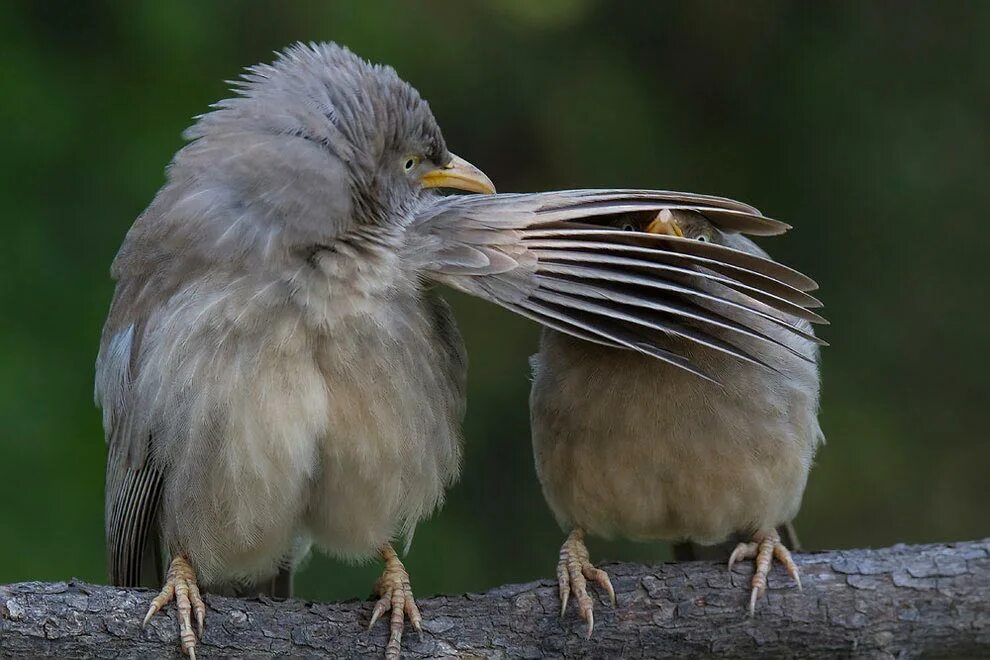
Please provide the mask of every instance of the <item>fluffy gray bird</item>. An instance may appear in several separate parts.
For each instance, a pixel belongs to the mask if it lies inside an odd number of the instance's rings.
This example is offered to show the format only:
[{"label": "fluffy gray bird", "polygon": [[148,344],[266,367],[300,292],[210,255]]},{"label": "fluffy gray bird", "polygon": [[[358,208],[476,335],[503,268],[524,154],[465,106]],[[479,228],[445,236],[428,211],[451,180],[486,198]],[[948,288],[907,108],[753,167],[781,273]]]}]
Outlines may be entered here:
[{"label": "fluffy gray bird", "polygon": [[[749,272],[697,264],[676,274],[675,280],[692,290],[696,311],[722,311],[737,322],[759,310],[760,318],[743,326],[701,317],[684,322],[695,331],[708,328],[710,336],[698,336],[675,329],[654,343],[680,358],[676,361],[646,360],[637,354],[594,345],[551,330],[544,330],[539,353],[533,357],[534,377],[531,395],[532,438],[536,467],[548,505],[569,536],[561,548],[557,573],[563,614],[571,593],[591,636],[594,609],[586,582],[597,582],[616,603],[608,574],[592,565],[584,540],[585,533],[644,541],[662,539],[714,544],[741,533],[751,539],[737,545],[728,565],[745,558],[756,558],[749,608],[752,615],[774,557],[783,563],[800,588],[798,571],[776,529],[797,515],[814,453],[823,439],[817,418],[819,394],[818,344],[809,323],[824,320],[808,309],[820,304],[805,292],[816,287],[809,279],[783,270],[773,274],[773,295],[755,294],[745,286],[757,283]],[[611,220],[614,229],[664,234],[673,241],[726,247],[762,259],[767,255],[737,230],[722,226],[710,212],[671,208],[656,215],[631,214]],[[616,294],[644,284],[623,275],[613,278]],[[653,302],[661,310],[668,306],[670,292],[661,292]]]},{"label": "fluffy gray bird", "polygon": [[[404,617],[421,626],[407,572],[390,544],[436,508],[459,471],[466,368],[463,345],[446,305],[427,285],[441,281],[575,336],[648,355],[663,356],[640,331],[652,293],[631,294],[607,309],[593,301],[609,293],[596,278],[569,272],[627,239],[621,232],[594,230],[608,218],[634,209],[654,214],[665,208],[712,208],[728,226],[777,228],[745,207],[701,196],[647,191],[576,191],[540,194],[439,196],[439,186],[488,194],[494,187],[480,171],[450,153],[427,103],[390,68],[368,64],[341,47],[326,45],[291,46],[273,64],[251,67],[238,85],[237,94],[197,119],[167,172],[167,182],[128,233],[111,269],[117,284],[97,360],[96,397],[102,408],[108,449],[105,516],[109,576],[114,585],[165,584],[149,608],[148,618],[175,599],[182,647],[192,657],[207,613],[200,591],[287,594],[293,567],[313,544],[331,555],[355,559],[379,556],[385,564],[370,622],[391,610],[388,657],[398,657]],[[703,262],[773,274],[778,265],[716,248],[693,256],[657,236],[613,269],[662,288],[670,272],[648,270],[651,260]],[[670,324],[691,317],[670,313]]]}]

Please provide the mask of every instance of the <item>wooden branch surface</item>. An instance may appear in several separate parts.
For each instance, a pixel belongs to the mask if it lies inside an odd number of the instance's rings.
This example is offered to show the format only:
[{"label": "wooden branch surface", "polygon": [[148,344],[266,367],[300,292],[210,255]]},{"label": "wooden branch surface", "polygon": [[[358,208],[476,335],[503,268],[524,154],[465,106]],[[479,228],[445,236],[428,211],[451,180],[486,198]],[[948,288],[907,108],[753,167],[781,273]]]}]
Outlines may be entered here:
[{"label": "wooden branch surface", "polygon": [[[402,654],[410,658],[445,657],[521,658],[567,657],[620,658],[714,655],[730,658],[762,656],[844,657],[990,656],[990,539],[972,542],[823,552],[796,556],[805,589],[798,591],[779,565],[773,567],[768,594],[758,604],[755,619],[745,616],[752,562],[745,562],[730,573],[723,564],[708,562],[669,563],[653,566],[617,564],[607,566],[618,596],[618,609],[597,598],[593,638],[585,640],[585,627],[571,607],[561,620],[556,585],[551,581],[498,587],[485,593],[420,599],[424,631],[421,641],[407,625]],[[0,657],[139,657],[179,656],[173,605],[143,629],[140,624],[153,593],[73,582],[51,583],[28,582],[0,587]],[[207,630],[197,650],[198,657],[256,657],[270,654],[327,658],[376,657],[383,652],[387,625],[366,630],[372,602],[317,603],[208,596]]]}]

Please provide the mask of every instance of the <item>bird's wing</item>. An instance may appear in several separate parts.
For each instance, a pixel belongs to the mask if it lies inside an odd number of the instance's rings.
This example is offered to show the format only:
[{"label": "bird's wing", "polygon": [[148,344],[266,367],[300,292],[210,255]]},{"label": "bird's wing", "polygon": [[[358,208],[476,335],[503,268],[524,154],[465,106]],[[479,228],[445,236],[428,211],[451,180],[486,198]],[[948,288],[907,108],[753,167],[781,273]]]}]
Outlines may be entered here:
[{"label": "bird's wing", "polygon": [[[813,309],[821,304],[807,292],[818,288],[812,279],[770,259],[724,246],[674,236],[617,230],[607,224],[619,214],[635,213],[654,214],[663,209],[681,209],[699,212],[724,231],[771,235],[785,231],[789,226],[762,216],[756,209],[732,200],[684,193],[636,190],[578,190],[551,193],[476,195],[432,199],[417,211],[410,227],[423,271],[436,280],[489,300],[551,328],[595,343],[638,350],[708,378],[685,359],[659,348],[661,336],[674,335],[748,361],[763,362],[722,337],[740,335],[791,348],[757,328],[766,319],[806,339],[817,341],[795,321],[825,322]],[[745,296],[714,295],[726,287]],[[701,279],[717,283],[724,287],[698,286]]]},{"label": "bird's wing", "polygon": [[120,586],[158,586],[161,581],[161,564],[155,530],[155,521],[162,492],[163,474],[148,461],[151,433],[134,409],[132,386],[138,366],[144,327],[142,320],[126,318],[124,310],[132,311],[141,307],[128,299],[133,289],[121,284],[117,290],[106,326],[96,369],[96,400],[103,410],[104,428],[108,451],[105,481],[105,533],[108,577],[111,583]]}]

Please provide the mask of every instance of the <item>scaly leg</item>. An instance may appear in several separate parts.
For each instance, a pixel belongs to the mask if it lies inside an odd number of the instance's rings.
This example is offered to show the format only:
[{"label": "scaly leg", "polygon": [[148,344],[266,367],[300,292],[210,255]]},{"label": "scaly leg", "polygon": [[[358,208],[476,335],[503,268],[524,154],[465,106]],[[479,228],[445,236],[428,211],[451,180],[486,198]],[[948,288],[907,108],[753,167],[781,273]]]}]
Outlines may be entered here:
[{"label": "scaly leg", "polygon": [[197,637],[193,630],[191,618],[195,611],[199,637],[203,636],[206,610],[205,604],[202,599],[194,569],[186,558],[180,555],[173,559],[166,575],[165,583],[159,595],[153,599],[142,625],[146,625],[151,618],[174,598],[176,602],[180,629],[180,639],[182,648],[191,660],[195,660],[195,649]]},{"label": "scaly leg", "polygon": [[385,656],[387,660],[396,660],[400,659],[401,640],[406,616],[418,633],[422,633],[420,613],[414,599],[407,571],[390,544],[385,544],[380,550],[380,554],[385,563],[385,569],[375,585],[375,591],[380,597],[374,608],[369,626],[372,627],[385,612],[391,610],[390,621],[390,637],[386,647]]},{"label": "scaly leg", "polygon": [[587,591],[587,581],[591,580],[595,582],[607,592],[614,608],[616,604],[616,596],[608,575],[605,571],[597,568],[590,562],[589,553],[584,543],[584,531],[576,527],[561,547],[557,569],[558,584],[561,601],[561,617],[565,613],[570,594],[573,590],[580,616],[588,623],[587,638],[591,637],[594,625],[593,602]]},{"label": "scaly leg", "polygon": [[779,534],[775,531],[770,532],[757,532],[750,543],[739,543],[729,558],[728,565],[730,571],[737,560],[755,558],[756,569],[751,583],[752,587],[749,608],[749,615],[753,616],[757,599],[767,589],[767,577],[774,557],[782,563],[791,577],[796,581],[798,589],[802,587],[797,566],[794,562],[790,552],[781,541]]}]

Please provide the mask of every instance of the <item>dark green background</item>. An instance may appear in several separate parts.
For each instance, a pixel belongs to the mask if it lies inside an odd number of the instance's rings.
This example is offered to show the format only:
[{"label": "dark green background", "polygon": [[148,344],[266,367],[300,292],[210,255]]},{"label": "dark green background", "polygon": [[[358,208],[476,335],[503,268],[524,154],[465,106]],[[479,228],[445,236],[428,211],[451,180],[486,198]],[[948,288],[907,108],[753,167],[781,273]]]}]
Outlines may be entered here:
[{"label": "dark green background", "polygon": [[[163,171],[191,118],[228,93],[224,81],[295,40],[338,40],[368,58],[392,64],[429,99],[453,150],[485,169],[503,191],[615,186],[677,189],[739,197],[796,226],[788,236],[762,241],[776,257],[817,277],[832,325],[825,329],[823,421],[828,440],[812,473],[798,525],[806,546],[824,548],[975,538],[990,534],[987,350],[990,182],[990,2],[707,2],[684,4],[559,0],[515,0],[496,3],[0,2],[0,187],[3,197],[0,257],[0,581],[103,577],[102,522],[103,438],[91,391],[98,336],[112,290],[107,268],[126,230],[163,182]],[[538,334],[533,324],[490,306],[452,295],[471,358],[465,471],[443,511],[419,527],[408,563],[417,593],[457,592],[552,576],[561,535],[543,503],[532,465],[527,422],[528,358]],[[296,583],[302,595],[326,599],[368,595],[378,566],[349,567],[316,556]],[[667,558],[667,546],[595,543],[595,559]]]}]

